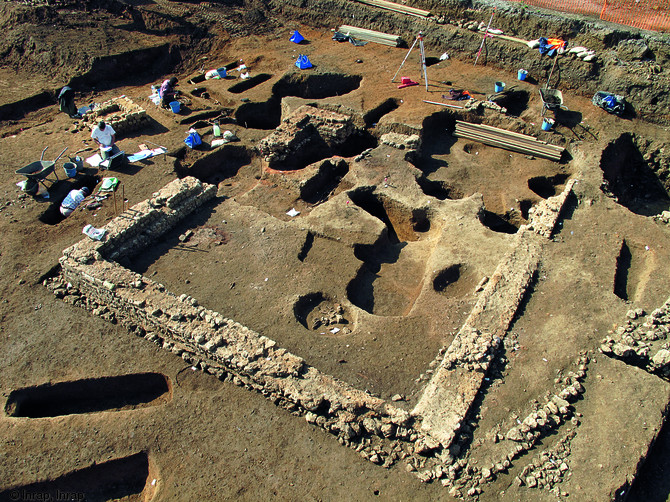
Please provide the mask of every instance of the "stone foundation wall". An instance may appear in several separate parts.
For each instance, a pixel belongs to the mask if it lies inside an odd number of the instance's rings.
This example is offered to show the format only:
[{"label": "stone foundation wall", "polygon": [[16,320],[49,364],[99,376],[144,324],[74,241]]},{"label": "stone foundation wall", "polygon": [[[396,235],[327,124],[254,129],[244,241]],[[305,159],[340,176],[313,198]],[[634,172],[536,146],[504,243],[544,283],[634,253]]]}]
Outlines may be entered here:
[{"label": "stone foundation wall", "polygon": [[[279,346],[272,340],[199,304],[197,300],[187,295],[176,296],[162,285],[119,265],[116,260],[138,253],[193,212],[216,196],[216,187],[189,177],[171,182],[147,200],[127,210],[104,227],[106,233],[102,242],[86,238],[65,250],[60,261],[60,274],[44,282],[58,298],[88,310],[113,323],[121,323],[132,333],[142,336],[181,357],[190,364],[222,379],[258,392],[278,405],[337,436],[341,444],[354,448],[366,459],[386,467],[406,458],[407,468],[425,482],[439,478],[457,494],[480,490],[479,485],[492,480],[514,458],[525,453],[540,437],[559,426],[570,412],[567,407],[550,420],[539,412],[532,416],[526,429],[510,432],[509,442],[518,442],[506,459],[495,461],[489,469],[470,466],[453,448],[452,439],[469,410],[509,323],[531,279],[541,252],[541,238],[528,227],[522,227],[510,255],[501,263],[453,344],[441,352],[444,356],[438,369],[412,414],[321,372]],[[547,203],[553,208],[541,228],[553,228],[561,206],[571,188],[570,184],[561,196]],[[558,395],[562,400],[583,391],[583,387],[573,389],[579,382],[570,380],[571,387]]]},{"label": "stone foundation wall", "polygon": [[112,126],[118,135],[141,129],[148,124],[149,120],[146,110],[125,96],[120,96],[104,102],[100,104],[97,108],[84,114],[82,120],[86,126],[92,129],[96,126],[99,121],[103,120]]}]

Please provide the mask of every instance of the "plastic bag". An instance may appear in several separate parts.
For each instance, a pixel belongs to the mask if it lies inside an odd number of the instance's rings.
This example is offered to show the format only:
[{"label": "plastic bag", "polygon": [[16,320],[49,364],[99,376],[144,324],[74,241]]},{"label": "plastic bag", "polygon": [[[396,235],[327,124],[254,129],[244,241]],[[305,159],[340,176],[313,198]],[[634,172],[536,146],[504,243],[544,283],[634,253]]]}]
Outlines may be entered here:
[{"label": "plastic bag", "polygon": [[305,69],[312,68],[312,64],[306,55],[299,55],[297,60],[295,64],[299,69]]},{"label": "plastic bag", "polygon": [[626,107],[625,99],[623,96],[598,90],[594,95],[592,99],[592,103],[610,113],[620,116],[625,113]]},{"label": "plastic bag", "polygon": [[303,36],[296,30],[297,31],[294,31],[292,37],[291,35],[290,41],[294,43],[299,44],[303,41],[305,40]]},{"label": "plastic bag", "polygon": [[200,136],[195,130],[191,129],[188,135],[184,141],[187,146],[192,149],[194,147],[202,144],[202,140]]}]

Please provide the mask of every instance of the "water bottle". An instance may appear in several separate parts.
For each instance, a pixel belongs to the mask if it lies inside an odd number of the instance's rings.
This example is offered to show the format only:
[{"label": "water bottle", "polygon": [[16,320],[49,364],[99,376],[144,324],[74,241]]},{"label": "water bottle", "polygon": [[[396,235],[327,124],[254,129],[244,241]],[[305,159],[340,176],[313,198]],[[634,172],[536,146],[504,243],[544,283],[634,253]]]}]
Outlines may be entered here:
[{"label": "water bottle", "polygon": [[221,136],[221,132],[220,128],[219,123],[217,120],[213,125],[213,132],[214,136],[218,138],[219,137]]}]

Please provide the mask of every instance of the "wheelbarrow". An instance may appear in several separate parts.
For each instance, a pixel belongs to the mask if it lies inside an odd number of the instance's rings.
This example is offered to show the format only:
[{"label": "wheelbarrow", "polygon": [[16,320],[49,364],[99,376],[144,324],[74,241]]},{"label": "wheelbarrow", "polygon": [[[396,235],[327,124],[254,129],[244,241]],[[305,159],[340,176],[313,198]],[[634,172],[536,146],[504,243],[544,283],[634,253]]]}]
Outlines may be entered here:
[{"label": "wheelbarrow", "polygon": [[569,110],[563,103],[563,96],[561,91],[557,89],[540,88],[539,92],[543,104],[542,113],[543,117],[548,109],[554,111],[560,109],[565,110]]},{"label": "wheelbarrow", "polygon": [[54,161],[44,161],[43,158],[48,146],[42,152],[40,160],[31,163],[16,171],[16,174],[24,175],[35,188],[37,188],[37,183],[41,183],[46,188],[47,188],[44,182],[52,172],[56,176],[56,181],[60,181],[55,170],[55,164],[67,150],[67,146]]}]

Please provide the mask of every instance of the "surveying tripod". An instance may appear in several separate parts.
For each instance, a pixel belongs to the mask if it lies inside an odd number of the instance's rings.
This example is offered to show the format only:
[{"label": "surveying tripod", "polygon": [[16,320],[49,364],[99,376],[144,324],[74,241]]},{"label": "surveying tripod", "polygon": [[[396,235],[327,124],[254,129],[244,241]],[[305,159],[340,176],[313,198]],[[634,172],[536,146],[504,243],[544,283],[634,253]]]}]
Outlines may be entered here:
[{"label": "surveying tripod", "polygon": [[424,44],[424,34],[420,31],[409,50],[401,64],[396,73],[390,81],[393,82],[404,65],[418,41],[419,44],[421,61],[421,73],[425,81],[426,91],[428,91],[427,69],[426,62]]}]

